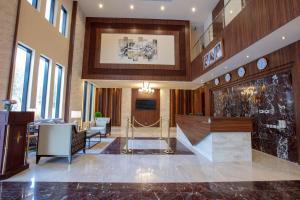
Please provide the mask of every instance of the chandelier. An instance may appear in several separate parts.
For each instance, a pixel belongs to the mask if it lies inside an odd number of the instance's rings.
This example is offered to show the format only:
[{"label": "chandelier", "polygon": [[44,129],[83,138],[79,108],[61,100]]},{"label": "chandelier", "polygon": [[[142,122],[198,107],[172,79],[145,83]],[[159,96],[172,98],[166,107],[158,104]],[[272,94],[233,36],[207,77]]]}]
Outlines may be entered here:
[{"label": "chandelier", "polygon": [[150,87],[150,82],[147,83],[143,82],[143,84],[141,88],[140,87],[138,91],[143,93],[150,94],[154,93],[154,89]]}]

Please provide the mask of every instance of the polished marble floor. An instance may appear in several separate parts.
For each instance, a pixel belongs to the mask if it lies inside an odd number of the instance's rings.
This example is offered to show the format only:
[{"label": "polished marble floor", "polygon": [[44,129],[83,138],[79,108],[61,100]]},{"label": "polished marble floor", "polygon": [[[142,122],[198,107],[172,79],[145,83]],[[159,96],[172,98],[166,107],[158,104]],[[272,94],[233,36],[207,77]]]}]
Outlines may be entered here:
[{"label": "polished marble floor", "polygon": [[209,199],[214,200],[295,200],[300,199],[300,181],[281,181],[277,182],[240,182],[224,183],[220,182],[216,183],[146,183],[141,184],[137,183],[75,183],[31,182],[16,182],[12,183],[8,182],[0,183],[0,199],[9,200],[21,200],[26,199],[39,200],[43,199],[52,200],[80,200],[134,200],[195,200],[205,200]]},{"label": "polished marble floor", "polygon": [[94,153],[80,154],[75,155],[71,165],[68,164],[68,160],[64,158],[42,158],[38,165],[35,164],[35,157],[34,155],[29,158],[30,168],[27,170],[7,180],[11,182],[19,181],[24,182],[32,181],[43,182],[98,182],[121,183],[176,183],[199,182],[223,182],[246,181],[262,181],[285,180],[300,180],[300,166],[294,163],[279,159],[261,152],[253,150],[253,162],[212,163],[205,158],[195,154],[185,155],[171,155],[161,154],[157,155],[131,154],[102,154],[115,140],[111,138],[104,139],[100,144],[95,146],[96,149]]},{"label": "polished marble floor", "polygon": [[[142,155],[166,155],[165,150],[169,149],[173,150],[171,154],[178,155],[193,155],[193,153],[180,142],[175,138],[170,138],[169,140],[150,137],[151,138],[141,137],[137,137],[134,139],[129,139],[128,142],[128,147],[131,151],[130,154],[135,155],[137,154]],[[114,141],[109,144],[101,153],[102,154],[123,154],[124,150],[125,150],[127,145],[126,142],[126,138],[122,137],[117,137]]]}]

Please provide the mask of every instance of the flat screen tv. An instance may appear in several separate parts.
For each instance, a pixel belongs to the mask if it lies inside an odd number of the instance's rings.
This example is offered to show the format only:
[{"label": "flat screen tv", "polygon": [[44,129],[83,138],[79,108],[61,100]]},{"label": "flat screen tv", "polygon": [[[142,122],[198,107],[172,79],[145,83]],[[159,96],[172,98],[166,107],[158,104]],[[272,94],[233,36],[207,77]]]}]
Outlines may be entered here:
[{"label": "flat screen tv", "polygon": [[147,99],[137,99],[136,102],[136,109],[151,110],[155,110],[156,108],[156,102],[155,100]]}]

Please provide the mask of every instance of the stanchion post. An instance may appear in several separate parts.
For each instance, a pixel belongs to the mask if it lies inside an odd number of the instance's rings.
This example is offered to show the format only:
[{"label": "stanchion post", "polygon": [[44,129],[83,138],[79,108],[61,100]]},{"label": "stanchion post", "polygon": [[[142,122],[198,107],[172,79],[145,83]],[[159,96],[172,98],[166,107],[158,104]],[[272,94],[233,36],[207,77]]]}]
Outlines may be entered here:
[{"label": "stanchion post", "polygon": [[132,151],[133,150],[129,149],[128,144],[129,132],[130,120],[128,117],[127,121],[126,130],[126,149],[122,151],[124,152],[122,153],[128,154],[126,153],[131,153]]},{"label": "stanchion post", "polygon": [[164,152],[167,154],[174,154],[174,151],[171,149],[170,144],[170,127],[168,124],[168,139],[167,137],[168,150],[167,148]]},{"label": "stanchion post", "polygon": [[164,139],[163,138],[163,121],[161,116],[160,119],[160,133],[161,131],[160,136],[160,140]]},{"label": "stanchion post", "polygon": [[135,123],[135,119],[133,115],[132,126],[132,139],[134,139],[134,133]]}]

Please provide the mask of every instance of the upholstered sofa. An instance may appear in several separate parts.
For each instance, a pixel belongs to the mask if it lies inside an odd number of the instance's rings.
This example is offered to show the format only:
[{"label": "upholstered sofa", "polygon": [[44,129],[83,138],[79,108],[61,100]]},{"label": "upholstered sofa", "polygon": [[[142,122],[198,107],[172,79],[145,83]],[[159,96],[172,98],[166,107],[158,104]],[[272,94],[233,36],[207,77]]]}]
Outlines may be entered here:
[{"label": "upholstered sofa", "polygon": [[111,133],[111,122],[110,118],[96,118],[94,123],[93,123],[89,129],[91,130],[95,130],[100,131],[101,135],[104,135],[105,137],[109,134]]},{"label": "upholstered sofa", "polygon": [[38,142],[36,158],[37,165],[41,157],[67,157],[70,164],[72,160],[72,155],[73,155],[82,149],[85,154],[85,138],[86,136],[85,131],[78,132],[74,124],[40,124],[39,127]]}]

